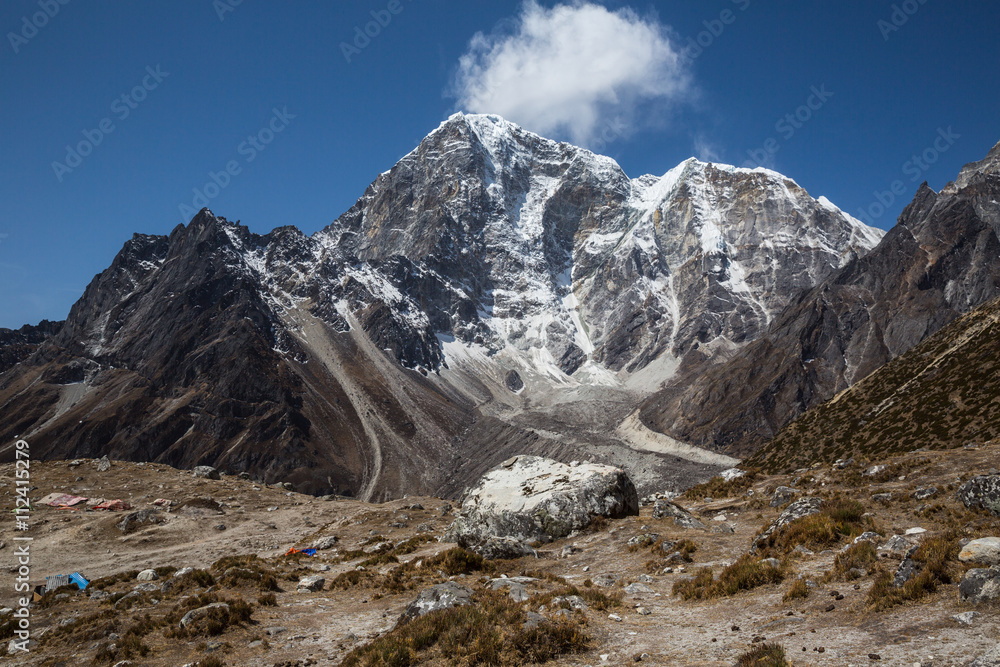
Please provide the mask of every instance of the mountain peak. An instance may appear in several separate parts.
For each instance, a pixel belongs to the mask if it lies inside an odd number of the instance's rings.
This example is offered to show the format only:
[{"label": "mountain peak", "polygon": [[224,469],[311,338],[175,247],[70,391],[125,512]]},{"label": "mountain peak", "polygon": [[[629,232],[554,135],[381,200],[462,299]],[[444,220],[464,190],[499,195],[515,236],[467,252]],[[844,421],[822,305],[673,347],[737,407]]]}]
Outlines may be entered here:
[{"label": "mountain peak", "polygon": [[968,186],[979,177],[987,175],[994,175],[1000,173],[1000,142],[998,142],[982,160],[966,164],[962,169],[954,184],[955,189],[960,189]]}]

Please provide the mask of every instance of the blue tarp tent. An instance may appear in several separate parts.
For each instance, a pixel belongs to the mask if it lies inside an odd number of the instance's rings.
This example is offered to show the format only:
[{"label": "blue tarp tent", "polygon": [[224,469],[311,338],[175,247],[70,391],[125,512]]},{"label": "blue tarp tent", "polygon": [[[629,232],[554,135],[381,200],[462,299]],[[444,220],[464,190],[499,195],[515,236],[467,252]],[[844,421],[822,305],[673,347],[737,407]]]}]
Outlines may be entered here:
[{"label": "blue tarp tent", "polygon": [[48,592],[56,589],[60,587],[72,584],[76,584],[81,591],[86,589],[89,583],[79,572],[74,572],[68,575],[56,575],[46,577],[45,591]]}]

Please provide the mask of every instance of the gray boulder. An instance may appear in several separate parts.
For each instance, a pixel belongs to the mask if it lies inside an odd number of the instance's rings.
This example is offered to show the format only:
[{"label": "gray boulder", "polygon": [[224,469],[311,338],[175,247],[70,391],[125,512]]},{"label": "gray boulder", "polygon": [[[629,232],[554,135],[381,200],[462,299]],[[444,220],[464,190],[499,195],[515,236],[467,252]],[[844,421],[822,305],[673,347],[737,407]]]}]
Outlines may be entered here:
[{"label": "gray boulder", "polygon": [[991,649],[971,663],[970,662],[969,667],[1000,667],[1000,645],[999,645]]},{"label": "gray boulder", "polygon": [[525,601],[530,597],[524,584],[514,579],[509,578],[507,579],[495,579],[491,581],[489,585],[492,590],[500,590],[506,588],[511,599],[517,602],[521,602]]},{"label": "gray boulder", "polygon": [[938,489],[934,487],[924,487],[918,489],[911,494],[914,499],[919,500],[923,500],[932,497],[938,493]]},{"label": "gray boulder", "polygon": [[229,606],[227,603],[217,602],[198,608],[192,610],[186,613],[182,618],[180,622],[180,627],[185,628],[195,621],[209,614],[214,608],[219,608],[229,612]]},{"label": "gray boulder", "polygon": [[434,611],[467,605],[471,603],[471,591],[464,587],[451,581],[434,586],[421,592],[415,600],[409,604],[400,619],[400,624],[425,615]]},{"label": "gray boulder", "polygon": [[961,601],[976,604],[995,600],[1000,598],[1000,567],[994,567],[983,569],[972,569],[967,571],[959,587],[959,596]]},{"label": "gray boulder", "polygon": [[220,474],[214,467],[208,466],[196,466],[193,470],[193,475],[200,478],[215,480],[220,480],[221,478]]},{"label": "gray boulder", "polygon": [[901,557],[908,555],[914,547],[912,543],[904,537],[899,535],[893,535],[883,544],[877,548],[877,552],[882,552]]},{"label": "gray boulder", "polygon": [[636,582],[628,585],[624,589],[626,593],[631,595],[646,594],[651,594],[655,591],[649,586],[644,583]]},{"label": "gray boulder", "polygon": [[130,513],[121,519],[115,526],[123,533],[129,534],[143,527],[163,523],[164,519],[159,516],[159,510],[155,509],[145,509]]},{"label": "gray boulder", "polygon": [[791,501],[797,492],[795,489],[785,486],[779,486],[775,491],[772,497],[770,504],[771,507],[779,507]]},{"label": "gray boulder", "polygon": [[312,575],[301,578],[297,585],[297,592],[313,592],[322,590],[325,584],[325,578],[318,575]]},{"label": "gray boulder", "polygon": [[956,493],[956,498],[968,508],[974,508],[985,509],[995,515],[1000,515],[1000,475],[986,475],[984,476],[977,476],[962,485]]},{"label": "gray boulder", "polygon": [[653,518],[672,518],[675,524],[681,527],[686,528],[704,530],[708,530],[707,526],[699,520],[695,518],[692,514],[678,505],[666,499],[661,498],[655,502],[652,514]]},{"label": "gray boulder", "polygon": [[138,573],[136,577],[137,581],[154,581],[160,578],[154,569],[147,569]]},{"label": "gray boulder", "polygon": [[797,500],[790,505],[759,535],[753,541],[750,548],[753,552],[772,535],[777,531],[795,520],[818,513],[822,504],[822,499],[814,497],[808,497]]},{"label": "gray boulder", "polygon": [[1000,538],[996,537],[986,537],[970,541],[964,545],[959,555],[959,560],[963,562],[971,563],[988,566],[1000,565]]},{"label": "gray boulder", "polygon": [[595,586],[609,588],[614,586],[618,583],[619,579],[617,575],[609,573],[595,576],[592,581]]},{"label": "gray boulder", "polygon": [[111,468],[111,463],[107,455],[106,455],[99,459],[96,463],[96,465],[98,472],[105,472]]},{"label": "gray boulder", "polygon": [[570,466],[552,460],[534,456],[516,456],[486,474],[464,497],[461,509],[446,538],[467,547],[478,545],[493,537],[507,537],[526,542],[548,542],[586,527],[596,515],[615,518],[638,514],[638,497],[634,486],[625,472],[618,468],[595,464],[581,464]]},{"label": "gray boulder", "polygon": [[969,626],[973,625],[976,619],[981,613],[973,611],[968,611],[951,616],[955,621],[962,625]]},{"label": "gray boulder", "polygon": [[901,587],[918,573],[920,569],[919,565],[911,558],[905,558],[900,564],[895,573],[893,582],[893,586],[897,588]]},{"label": "gray boulder", "polygon": [[580,597],[576,595],[571,595],[567,596],[561,596],[553,598],[551,607],[558,608],[565,605],[574,610],[579,610],[584,611],[588,609],[587,603]]},{"label": "gray boulder", "polygon": [[325,550],[333,548],[338,543],[339,539],[337,536],[328,536],[315,539],[310,546],[315,549],[320,550]]}]

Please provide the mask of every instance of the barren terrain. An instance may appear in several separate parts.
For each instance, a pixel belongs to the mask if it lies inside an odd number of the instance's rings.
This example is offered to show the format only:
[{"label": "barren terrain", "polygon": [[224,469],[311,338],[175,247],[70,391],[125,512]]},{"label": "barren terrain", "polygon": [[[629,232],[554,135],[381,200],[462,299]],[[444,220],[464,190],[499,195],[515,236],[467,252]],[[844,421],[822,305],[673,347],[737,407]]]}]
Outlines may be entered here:
[{"label": "barren terrain", "polygon": [[[132,665],[176,666],[218,659],[228,665],[334,665],[358,648],[389,633],[408,604],[426,587],[450,579],[477,592],[503,576],[529,575],[523,610],[575,625],[582,642],[550,663],[564,665],[626,664],[729,666],[756,641],[779,641],[795,665],[964,665],[1000,641],[995,609],[960,604],[956,583],[944,583],[923,598],[875,612],[868,596],[880,568],[894,572],[899,559],[883,555],[870,572],[853,581],[827,577],[848,537],[824,550],[798,549],[783,557],[784,581],[712,599],[686,601],[673,593],[673,585],[708,567],[717,574],[747,551],[754,536],[782,510],[769,504],[774,487],[791,484],[805,496],[847,497],[861,501],[883,539],[916,527],[926,529],[913,543],[949,534],[951,538],[1000,534],[997,518],[965,508],[953,496],[959,481],[995,468],[1000,445],[993,442],[979,448],[904,454],[889,461],[885,475],[862,477],[870,462],[753,479],[749,489],[715,483],[677,501],[705,523],[706,529],[682,529],[669,518],[652,519],[652,506],[643,506],[638,517],[598,522],[588,531],[538,548],[538,558],[474,563],[461,573],[434,557],[456,546],[437,541],[454,519],[449,501],[412,497],[376,505],[340,498],[320,499],[230,476],[211,481],[162,465],[116,462],[100,473],[94,461],[32,463],[33,502],[52,492],[125,500],[139,510],[161,497],[174,501],[174,509],[156,515],[166,520],[125,534],[115,525],[128,513],[32,506],[32,581],[41,583],[47,575],[81,572],[93,583],[86,592],[60,591],[32,608],[32,651],[3,658],[8,665],[114,665],[125,657],[111,655],[97,625],[111,622],[116,635],[125,636],[149,614],[148,626],[139,637],[148,654],[129,657]],[[217,634],[175,636],[176,616],[213,596],[229,601],[244,599],[252,608],[249,620],[232,623]],[[170,591],[134,595],[130,609],[119,600],[136,587],[135,572],[160,567],[160,585],[182,566],[209,571],[213,580],[187,581]],[[2,524],[0,559],[7,581],[0,590],[0,605],[15,606],[13,527],[10,519]],[[239,578],[241,566],[231,557],[252,555],[264,560],[243,559],[247,568],[275,575],[274,605],[262,602],[268,586]],[[587,592],[588,609],[562,613],[547,593],[565,591],[568,585]],[[692,541],[692,562],[666,562],[667,553],[657,550],[662,539]],[[14,508],[12,465],[0,467],[0,503]],[[314,557],[282,555],[329,535],[338,541]],[[296,581],[312,573],[325,577],[322,591],[296,592]],[[807,598],[782,601],[799,577],[811,582]],[[417,657],[428,664],[450,664],[433,646]],[[199,502],[176,508],[194,498],[211,498],[221,506],[222,515]],[[931,499],[915,500],[914,490],[933,486],[939,490]],[[968,626],[953,619],[953,615],[972,610],[980,613]],[[713,489],[732,491],[733,497],[704,498]],[[891,501],[872,501],[875,493],[893,493]],[[655,533],[650,545],[632,538]],[[111,594],[102,600],[89,596],[99,589]]]}]

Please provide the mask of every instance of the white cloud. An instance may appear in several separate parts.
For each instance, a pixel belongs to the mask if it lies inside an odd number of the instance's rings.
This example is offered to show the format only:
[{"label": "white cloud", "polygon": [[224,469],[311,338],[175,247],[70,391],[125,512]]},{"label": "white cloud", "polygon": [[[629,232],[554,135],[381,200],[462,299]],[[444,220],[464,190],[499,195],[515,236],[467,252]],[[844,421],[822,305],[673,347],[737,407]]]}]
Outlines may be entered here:
[{"label": "white cloud", "polygon": [[498,114],[533,131],[550,136],[564,136],[581,145],[601,144],[630,131],[641,106],[660,109],[683,98],[687,89],[688,71],[668,34],[670,30],[654,19],[643,19],[629,8],[611,11],[601,5],[580,1],[544,9],[534,0],[526,0],[512,30],[499,30],[490,35],[477,33],[470,42],[467,53],[461,56],[452,91],[463,111]]}]

